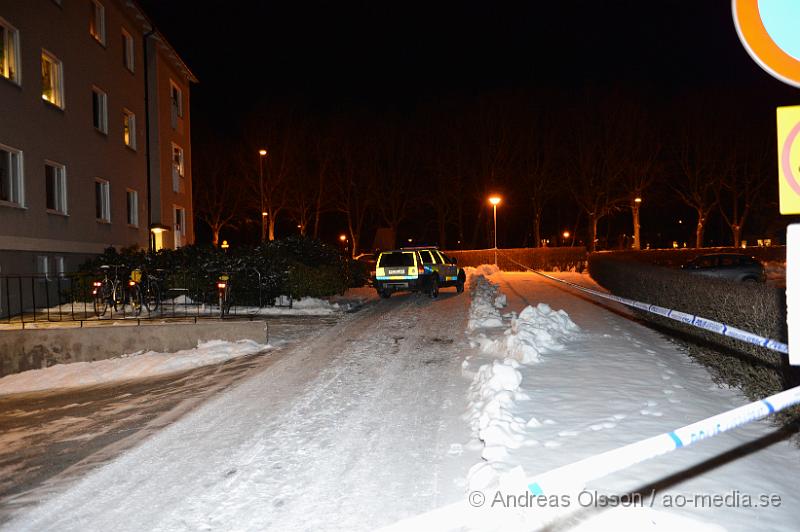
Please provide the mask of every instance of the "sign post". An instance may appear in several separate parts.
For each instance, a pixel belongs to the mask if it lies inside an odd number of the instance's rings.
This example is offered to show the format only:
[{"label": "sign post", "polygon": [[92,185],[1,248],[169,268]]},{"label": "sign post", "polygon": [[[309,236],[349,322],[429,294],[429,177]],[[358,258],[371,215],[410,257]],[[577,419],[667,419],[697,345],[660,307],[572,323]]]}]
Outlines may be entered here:
[{"label": "sign post", "polygon": [[[800,88],[800,31],[800,1],[732,0],[732,11],[734,23],[742,45],[757,64],[773,77],[789,85]],[[800,214],[800,106],[778,108],[777,112],[780,213],[785,215]],[[792,224],[787,227],[786,292],[789,364],[800,367],[800,224]]]}]

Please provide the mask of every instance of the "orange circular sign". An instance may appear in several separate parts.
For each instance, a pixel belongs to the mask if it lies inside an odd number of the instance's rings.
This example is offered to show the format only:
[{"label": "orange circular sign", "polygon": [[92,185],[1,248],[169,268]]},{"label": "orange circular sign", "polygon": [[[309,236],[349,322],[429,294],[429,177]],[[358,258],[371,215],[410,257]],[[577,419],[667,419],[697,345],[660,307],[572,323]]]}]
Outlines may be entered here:
[{"label": "orange circular sign", "polygon": [[[782,35],[790,35],[774,29],[771,34],[764,20],[779,20],[783,17],[795,18],[797,10],[793,9],[791,2],[786,2],[763,0],[732,0],[732,12],[738,35],[749,55],[766,71],[774,77],[790,85],[800,88],[800,58],[787,53],[787,44],[775,41],[782,39]],[[800,27],[800,20],[797,20],[794,28]],[[797,46],[792,42],[792,47]]]}]

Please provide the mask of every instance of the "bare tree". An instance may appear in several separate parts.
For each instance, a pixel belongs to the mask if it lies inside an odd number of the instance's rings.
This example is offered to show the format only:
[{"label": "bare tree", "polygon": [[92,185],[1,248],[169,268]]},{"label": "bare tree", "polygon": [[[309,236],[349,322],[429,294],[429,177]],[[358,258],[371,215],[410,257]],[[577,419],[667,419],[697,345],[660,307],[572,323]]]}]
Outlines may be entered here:
[{"label": "bare tree", "polygon": [[351,131],[336,147],[336,156],[335,163],[331,167],[331,176],[336,186],[336,200],[337,210],[345,215],[351,244],[351,253],[353,257],[357,256],[360,250],[362,234],[365,222],[372,206],[374,182],[377,168],[377,158],[375,142],[367,139],[360,139]]},{"label": "bare tree", "polygon": [[580,209],[587,215],[589,232],[587,246],[588,251],[595,251],[597,246],[597,224],[601,219],[618,210],[626,199],[622,184],[627,162],[626,143],[620,142],[626,128],[626,106],[621,104],[622,99],[618,96],[599,100],[594,107],[598,110],[590,115],[577,116],[575,122],[580,125],[574,132],[574,142],[572,158],[574,168],[569,180],[572,194]]},{"label": "bare tree", "polygon": [[641,239],[639,217],[639,212],[646,191],[654,182],[657,176],[657,163],[661,150],[661,146],[657,138],[657,133],[654,128],[652,117],[648,116],[643,107],[636,102],[629,100],[625,113],[628,123],[626,127],[619,131],[617,141],[619,145],[623,146],[628,156],[623,159],[624,168],[621,184],[631,208],[633,231],[632,249],[641,249]]},{"label": "bare tree", "polygon": [[725,155],[724,141],[719,131],[714,130],[714,120],[706,114],[687,122],[681,132],[678,161],[682,178],[670,186],[681,201],[694,210],[698,216],[695,233],[695,248],[703,247],[705,229],[710,214],[717,204],[719,195],[717,191],[721,174],[730,171],[730,157]]},{"label": "bare tree", "polygon": [[[417,189],[416,183],[417,171],[409,147],[409,139],[396,130],[384,130],[377,135],[377,157],[372,159],[376,170],[373,177],[376,184],[370,189],[376,195],[373,202],[382,220],[391,231],[395,239],[400,223],[404,221],[408,215],[409,206]],[[391,246],[396,246],[396,240]]]},{"label": "bare tree", "polygon": [[247,172],[240,166],[228,159],[220,158],[218,150],[205,150],[201,148],[194,151],[197,162],[193,177],[194,181],[193,191],[195,215],[209,226],[212,232],[212,241],[214,246],[218,245],[221,230],[226,227],[234,227],[239,224],[237,218],[242,216],[240,208],[244,202],[244,188],[240,185],[241,179],[247,176]]},{"label": "bare tree", "polygon": [[743,130],[735,129],[740,132],[738,141],[731,151],[731,159],[734,163],[729,166],[729,171],[720,175],[719,182],[719,187],[715,189],[717,203],[722,216],[731,231],[734,247],[739,247],[743,228],[753,205],[764,186],[768,181],[768,165],[770,161],[769,148],[768,144],[762,141],[753,143],[742,135]]}]

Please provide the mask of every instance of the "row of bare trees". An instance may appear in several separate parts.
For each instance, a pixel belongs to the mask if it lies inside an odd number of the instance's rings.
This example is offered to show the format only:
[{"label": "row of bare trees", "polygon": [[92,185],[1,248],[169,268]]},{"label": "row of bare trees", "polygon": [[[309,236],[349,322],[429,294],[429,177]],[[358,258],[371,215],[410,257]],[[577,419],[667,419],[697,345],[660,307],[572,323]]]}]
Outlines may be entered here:
[{"label": "row of bare trees", "polygon": [[[485,245],[491,221],[485,201],[490,192],[504,194],[504,222],[531,236],[528,242],[538,246],[556,208],[584,223],[587,247],[594,249],[599,221],[637,209],[633,199],[645,196],[652,206],[667,199],[654,196],[670,193],[697,214],[696,245],[700,248],[711,211],[718,210],[731,230],[733,243],[738,246],[745,223],[771,175],[770,138],[743,118],[713,112],[722,106],[691,98],[665,109],[625,93],[592,91],[568,96],[539,91],[436,103],[407,113],[355,111],[318,115],[283,108],[255,111],[236,139],[206,137],[195,144],[195,213],[211,230],[215,245],[223,228],[239,228],[259,221],[263,202],[269,240],[275,238],[277,221],[290,219],[300,233],[319,238],[326,222],[339,219],[346,229],[353,254],[371,246],[365,237],[377,227],[386,227],[396,236],[401,227],[412,227],[445,247],[455,239],[467,248]],[[637,236],[633,246],[638,245],[638,218],[631,220]],[[269,150],[265,158],[257,154],[261,148]]]}]

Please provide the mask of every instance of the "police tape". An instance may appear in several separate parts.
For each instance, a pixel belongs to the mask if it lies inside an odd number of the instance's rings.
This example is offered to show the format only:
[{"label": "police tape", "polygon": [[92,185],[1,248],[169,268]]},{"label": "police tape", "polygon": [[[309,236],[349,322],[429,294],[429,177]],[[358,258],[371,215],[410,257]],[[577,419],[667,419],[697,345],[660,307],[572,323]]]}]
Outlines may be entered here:
[{"label": "police tape", "polygon": [[509,261],[531,272],[549,279],[572,287],[587,293],[610,300],[648,312],[722,335],[747,343],[785,354],[788,354],[788,344],[772,339],[713,320],[652,304],[629,299],[595,290],[548,275],[540,271],[534,270],[508,257],[503,255]]},{"label": "police tape", "polygon": [[551,470],[532,478],[528,485],[530,492],[535,495],[545,495],[571,489],[582,489],[586,483],[647,460],[687,446],[772,414],[791,406],[800,403],[800,387],[795,387],[766,398],[705,419],[683,427],[566,465]]}]

